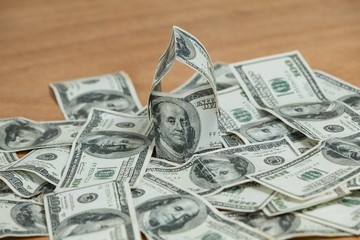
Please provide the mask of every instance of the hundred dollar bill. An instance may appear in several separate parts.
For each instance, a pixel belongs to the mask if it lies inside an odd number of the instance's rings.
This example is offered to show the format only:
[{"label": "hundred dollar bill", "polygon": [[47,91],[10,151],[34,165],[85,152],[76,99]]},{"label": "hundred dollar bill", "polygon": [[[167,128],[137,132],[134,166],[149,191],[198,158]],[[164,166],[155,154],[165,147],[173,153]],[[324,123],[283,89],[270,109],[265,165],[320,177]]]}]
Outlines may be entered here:
[{"label": "hundred dollar bill", "polygon": [[82,121],[64,121],[42,122],[37,122],[23,118],[9,118],[0,120],[0,151],[7,152],[11,152],[20,151],[38,148],[44,148],[49,147],[71,145],[81,127],[85,123]]},{"label": "hundred dollar bill", "polygon": [[287,104],[292,104],[308,102],[318,102],[327,101],[316,82],[316,78],[311,69],[298,51],[293,51],[285,53],[236,63],[230,64],[230,67],[250,100],[257,108],[264,109],[272,109]]},{"label": "hundred dollar bill", "polygon": [[310,199],[306,201],[302,201],[294,199],[280,193],[276,193],[276,194],[266,206],[263,210],[267,216],[275,216],[290,212],[296,211],[310,207],[338,198],[342,197],[346,195],[350,194],[350,191],[344,187],[339,187],[335,189],[327,192],[319,196]]},{"label": "hundred dollar bill", "polygon": [[286,105],[269,110],[269,112],[276,116],[289,125],[298,130],[310,138],[317,140],[321,140],[333,137],[345,137],[351,135],[355,132],[360,132],[360,114],[356,112],[342,103],[337,101],[331,102],[325,101],[323,102],[301,103]]},{"label": "hundred dollar bill", "polygon": [[249,101],[245,95],[242,95],[242,91],[243,92],[239,86],[235,86],[218,92],[218,97],[220,114],[218,118],[220,131],[224,133],[231,130],[240,128],[243,125],[252,122],[261,118],[268,114],[264,111],[257,110]]},{"label": "hundred dollar bill", "polygon": [[13,163],[18,160],[18,158],[16,154],[14,153],[0,152],[0,169],[4,169],[8,167]]},{"label": "hundred dollar bill", "polygon": [[27,171],[31,172],[35,174],[56,186],[60,182],[62,171],[63,171],[69,156],[70,149],[65,147],[59,147],[55,148],[48,148],[35,150],[29,153],[22,158],[14,164],[5,170],[20,170]]},{"label": "hundred dollar bill", "polygon": [[[167,49],[164,54],[160,57],[159,61],[152,84],[151,93],[153,90],[157,91],[161,91],[161,87],[160,82],[168,72],[171,68],[175,62],[177,60],[192,68],[202,75],[206,80],[213,90],[215,95],[215,102],[217,102],[215,82],[216,77],[215,76],[213,65],[205,47],[193,36],[189,33],[182,29],[178,27],[174,26],[172,32],[169,45]],[[149,101],[150,106],[152,101]]]},{"label": "hundred dollar bill", "polygon": [[342,102],[348,106],[356,111],[360,111],[360,88],[342,80],[334,76],[329,74],[322,71],[315,70],[314,73],[317,79],[317,82],[321,90],[328,99],[332,101],[337,100]]},{"label": "hundred dollar bill", "polygon": [[360,190],[360,176],[358,176],[353,179],[347,182],[347,189],[351,191],[358,190]]},{"label": "hundred dollar bill", "polygon": [[67,164],[57,189],[68,188],[72,188],[97,184],[116,180],[121,182],[128,181],[131,187],[135,186],[144,172],[152,153],[153,146],[152,142],[151,127],[147,117],[141,117],[124,114],[102,109],[93,109],[87,121],[73,144]]},{"label": "hundred dollar bill", "polygon": [[351,179],[359,174],[360,170],[360,147],[356,143],[345,139],[335,138],[331,138],[322,142],[316,147],[310,150],[304,154],[286,164],[274,169],[264,172],[247,176],[249,178],[290,197],[300,200],[307,200],[322,194],[344,184]]},{"label": "hundred dollar bill", "polygon": [[1,180],[16,194],[20,196],[25,198],[29,198],[41,193],[42,189],[49,183],[47,181],[40,177],[36,174],[30,172],[24,171],[17,171],[13,170],[7,171],[8,170],[4,170],[0,171],[0,180]]},{"label": "hundred dollar bill", "polygon": [[175,168],[148,168],[147,171],[161,176],[177,183],[187,189],[202,195],[213,195],[221,191],[226,188],[250,181],[246,176],[249,174],[265,171],[283,165],[297,157],[297,155],[288,141],[284,139],[274,141],[254,144],[237,147],[222,149],[193,156],[189,161]]},{"label": "hundred dollar bill", "polygon": [[240,139],[237,135],[227,132],[229,133],[223,134],[221,136],[221,141],[224,147],[234,147],[238,146],[243,145],[245,144],[241,138]]},{"label": "hundred dollar bill", "polygon": [[221,142],[217,118],[215,97],[213,90],[209,87],[204,86],[196,89],[185,94],[169,94],[158,92],[153,92],[150,98],[152,103],[152,114],[154,125],[156,152],[156,157],[176,162],[181,163],[186,161],[194,154],[222,147]]},{"label": "hundred dollar bill", "polygon": [[213,206],[217,208],[242,212],[254,212],[259,210],[263,208],[272,198],[273,190],[272,190],[254,182],[249,182],[226,189],[215,195],[207,197],[205,197]]},{"label": "hundred dollar bill", "polygon": [[194,240],[201,239],[268,239],[268,237],[260,232],[240,223],[238,224],[224,217],[204,199],[199,196],[185,190],[150,173],[146,173],[140,183],[138,188],[133,192],[133,199],[140,227],[143,232],[150,239],[161,240],[169,239],[173,240],[194,239]]},{"label": "hundred dollar bill", "polygon": [[355,190],[351,195],[335,200],[315,206],[306,210],[302,211],[303,216],[312,220],[328,226],[348,232],[353,234],[360,235],[360,192]]},{"label": "hundred dollar bill", "polygon": [[0,238],[11,236],[16,237],[41,236],[49,235],[47,229],[44,210],[43,206],[34,203],[29,201],[12,200],[4,199],[0,198],[0,227]]},{"label": "hundred dollar bill", "polygon": [[250,143],[261,142],[279,139],[284,137],[288,137],[294,147],[294,149],[298,151],[298,153],[302,153],[317,145],[318,142],[305,136],[305,135],[281,121],[280,119],[272,117],[265,117],[258,120],[244,125],[237,129],[229,131],[229,133],[233,134],[241,138],[244,142],[248,144]]},{"label": "hundred dollar bill", "polygon": [[113,182],[98,185],[55,193],[46,195],[44,202],[49,232],[51,240],[75,239],[79,240],[98,239],[107,240],[130,239],[141,239],[136,219],[136,215],[132,203],[130,190],[128,185],[119,185]]},{"label": "hundred dollar bill", "polygon": [[[239,86],[239,84],[237,80],[228,65],[229,64],[221,63],[214,63],[214,70],[216,82],[215,84],[218,91],[235,86]],[[193,89],[197,87],[206,85],[208,84],[206,79],[199,73],[195,73],[190,79],[180,86],[172,91],[172,93],[183,93]]]},{"label": "hundred dollar bill", "polygon": [[336,229],[307,219],[297,213],[289,213],[278,216],[272,217],[265,216],[263,212],[247,213],[248,214],[237,212],[225,212],[224,215],[235,220],[242,222],[261,231],[266,233],[271,236],[279,240],[286,239],[295,238],[293,237],[318,236],[334,237],[343,236],[350,236],[347,233]]},{"label": "hundred dollar bill", "polygon": [[92,108],[97,107],[130,114],[135,113],[141,108],[141,104],[139,100],[131,80],[125,72],[120,71],[114,73],[98,76],[84,78],[75,80],[52,83],[50,85],[54,93],[58,103],[66,119],[81,119],[86,120],[89,113]]},{"label": "hundred dollar bill", "polygon": [[148,163],[147,168],[156,168],[160,167],[158,168],[165,167],[175,167],[179,166],[179,164],[161,159],[153,157],[151,157],[149,164]]}]

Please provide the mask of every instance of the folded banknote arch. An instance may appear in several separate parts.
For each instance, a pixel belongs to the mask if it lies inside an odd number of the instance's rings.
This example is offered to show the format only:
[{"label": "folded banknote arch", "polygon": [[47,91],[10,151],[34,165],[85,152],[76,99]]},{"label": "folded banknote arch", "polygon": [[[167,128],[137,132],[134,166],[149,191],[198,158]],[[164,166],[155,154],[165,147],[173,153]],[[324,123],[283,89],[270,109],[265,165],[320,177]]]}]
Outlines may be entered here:
[{"label": "folded banknote arch", "polygon": [[[152,85],[148,103],[148,114],[152,118],[155,134],[156,156],[174,162],[184,162],[190,158],[193,154],[221,147],[221,142],[217,116],[218,110],[218,102],[215,84],[215,78],[213,65],[207,52],[203,46],[197,39],[187,32],[177,27],[173,27],[172,33],[169,45],[167,49],[160,59],[155,74]],[[175,62],[177,60],[192,68],[203,76],[207,80],[207,85],[195,88],[188,92],[182,94],[166,93],[161,92],[161,81],[169,71]]]}]

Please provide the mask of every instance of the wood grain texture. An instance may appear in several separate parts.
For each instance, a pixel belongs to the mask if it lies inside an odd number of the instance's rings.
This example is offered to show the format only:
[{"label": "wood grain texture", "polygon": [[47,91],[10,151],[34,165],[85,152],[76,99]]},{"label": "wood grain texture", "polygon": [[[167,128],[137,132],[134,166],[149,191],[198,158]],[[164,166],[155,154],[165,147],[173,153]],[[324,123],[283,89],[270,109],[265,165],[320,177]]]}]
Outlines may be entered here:
[{"label": "wood grain texture", "polygon": [[[75,79],[83,77],[94,76],[121,70],[126,71],[132,78],[142,104],[146,104],[152,79],[158,59],[166,48],[169,40],[172,26],[176,25],[192,33],[205,45],[213,61],[234,62],[299,49],[312,68],[325,71],[354,84],[360,86],[360,0],[274,0],[270,1],[260,0],[221,0],[144,1],[136,0],[63,0],[59,1],[39,0],[0,0],[0,118],[5,118],[21,116],[40,121],[61,120],[63,116],[49,87],[50,82]],[[185,81],[193,72],[180,64],[175,68],[165,80],[165,89],[171,89]],[[48,237],[23,238],[23,239],[44,240]],[[356,239],[353,237],[336,239]]]}]

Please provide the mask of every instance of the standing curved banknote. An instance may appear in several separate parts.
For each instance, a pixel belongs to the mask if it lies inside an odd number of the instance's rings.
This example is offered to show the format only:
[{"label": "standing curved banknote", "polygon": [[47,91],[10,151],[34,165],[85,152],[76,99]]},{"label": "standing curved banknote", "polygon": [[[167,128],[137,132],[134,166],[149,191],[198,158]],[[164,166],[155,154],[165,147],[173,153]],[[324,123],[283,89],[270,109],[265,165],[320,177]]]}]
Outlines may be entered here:
[{"label": "standing curved banknote", "polygon": [[168,182],[154,175],[147,173],[141,181],[136,191],[133,195],[133,199],[140,228],[149,239],[160,239],[164,240],[169,239],[174,240],[181,239],[268,239],[267,236],[243,224],[237,224],[221,216],[221,214],[204,199],[175,185],[174,183]]},{"label": "standing curved banknote", "polygon": [[147,164],[150,160],[153,149],[151,127],[147,117],[140,117],[124,114],[102,109],[93,109],[88,119],[83,128],[74,142],[71,150],[69,159],[66,166],[60,182],[57,188],[72,188],[97,184],[116,180],[120,182],[128,181],[131,187],[135,186],[144,172]]},{"label": "standing curved banknote", "polygon": [[120,71],[110,74],[85,78],[74,80],[55,83],[51,83],[50,85],[56,97],[58,103],[66,119],[86,119],[92,108],[96,107],[125,113],[136,113],[141,107],[141,105],[131,80],[125,72]]},{"label": "standing curved banknote", "polygon": [[167,168],[148,168],[147,171],[158,175],[177,183],[184,188],[202,195],[212,195],[226,188],[250,181],[246,176],[250,174],[272,169],[287,163],[298,156],[288,141],[284,139],[274,141],[247,145],[223,149],[201,154],[195,155],[187,162],[177,167]]},{"label": "standing curved banknote", "polygon": [[141,240],[140,233],[137,226],[136,215],[132,203],[130,190],[128,185],[119,185],[115,183],[104,183],[104,184],[49,194],[44,198],[44,204],[46,212],[46,216],[50,235],[50,239],[54,240],[71,239],[83,240],[92,239],[101,239],[105,240],[120,239],[132,239]]},{"label": "standing curved banknote", "polygon": [[9,152],[13,152],[26,150],[40,148],[71,145],[81,127],[84,123],[84,121],[64,121],[42,122],[37,122],[23,118],[0,119],[0,151]]},{"label": "standing curved banknote", "polygon": [[220,135],[216,113],[216,106],[214,94],[211,88],[204,86],[185,94],[177,95],[173,95],[157,92],[153,92],[151,96],[152,108],[152,114],[154,125],[156,152],[156,157],[175,162],[184,162],[190,158],[193,154],[212,149],[221,148]]},{"label": "standing curved banknote", "polygon": [[8,200],[0,198],[0,217],[1,215],[0,224],[0,238],[11,236],[16,237],[41,236],[49,235],[46,224],[44,207],[40,205],[33,203],[29,201],[21,200]]},{"label": "standing curved banknote", "polygon": [[249,213],[231,212],[227,212],[223,214],[230,218],[246,224],[257,229],[266,233],[275,238],[280,240],[284,239],[288,239],[296,237],[315,236],[337,237],[338,236],[349,236],[346,232],[318,223],[311,221],[296,213],[287,213],[279,216],[273,217],[269,217],[265,215],[261,212]]},{"label": "standing curved banknote", "polygon": [[[149,116],[154,120],[154,124],[156,147],[156,156],[165,159],[176,162],[183,162],[189,159],[193,154],[197,152],[221,147],[221,142],[217,119],[218,107],[217,93],[216,93],[214,69],[210,58],[204,46],[193,36],[187,32],[177,27],[173,27],[173,29],[168,48],[159,60],[152,84],[148,105]],[[161,93],[161,81],[174,64],[175,60],[177,60],[192,68],[204,77],[206,81],[205,85],[194,88],[190,91],[181,94],[167,93]]]},{"label": "standing curved banknote", "polygon": [[[218,91],[226,89],[235,86],[239,86],[239,84],[237,80],[228,65],[229,64],[221,63],[215,63],[214,66],[214,70],[216,81],[216,88]],[[177,88],[170,92],[175,93],[183,93],[193,89],[200,86],[208,85],[206,78],[205,78],[199,73],[195,73],[194,75],[183,84]]]}]

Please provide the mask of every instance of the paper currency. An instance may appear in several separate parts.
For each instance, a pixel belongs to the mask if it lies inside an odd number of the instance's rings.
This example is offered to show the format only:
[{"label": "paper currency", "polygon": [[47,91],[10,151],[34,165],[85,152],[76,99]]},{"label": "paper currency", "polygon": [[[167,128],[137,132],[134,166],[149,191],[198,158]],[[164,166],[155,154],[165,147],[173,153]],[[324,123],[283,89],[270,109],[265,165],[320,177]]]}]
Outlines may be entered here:
[{"label": "paper currency", "polygon": [[70,149],[66,147],[59,147],[55,148],[48,148],[35,150],[29,153],[14,164],[5,170],[20,170],[27,171],[31,172],[35,174],[56,186],[60,182],[62,171],[63,171],[67,161],[70,153]]},{"label": "paper currency", "polygon": [[272,198],[273,190],[272,190],[254,182],[249,182],[226,189],[220,192],[213,196],[205,197],[213,206],[219,209],[231,210],[235,211],[244,212],[254,212],[259,210],[263,208]]},{"label": "paper currency", "polygon": [[46,224],[45,216],[43,207],[34,203],[28,201],[10,200],[0,198],[0,227],[0,238],[11,236],[17,237],[38,236],[43,236],[48,235]]},{"label": "paper currency", "polygon": [[315,236],[337,237],[338,236],[347,236],[350,235],[344,232],[307,219],[296,213],[289,213],[274,217],[268,217],[261,212],[251,213],[246,214],[237,212],[225,212],[224,215],[231,218],[249,225],[274,237],[279,240],[292,238],[296,237]]},{"label": "paper currency", "polygon": [[243,145],[245,144],[241,138],[240,139],[237,135],[227,132],[229,133],[223,134],[221,136],[221,141],[224,147],[234,147],[238,146]]},{"label": "paper currency", "polygon": [[294,160],[282,166],[272,170],[248,176],[249,178],[290,197],[300,200],[306,200],[322,194],[344,184],[357,175],[360,171],[360,147],[355,143],[345,139],[335,138],[331,138],[322,142],[317,146]]},{"label": "paper currency", "polygon": [[260,172],[275,168],[289,162],[298,156],[288,141],[284,139],[281,139],[276,141],[260,143],[231,148],[222,149],[202,154],[196,155],[184,164],[174,168],[148,168],[147,171],[161,176],[177,183],[187,189],[202,195],[212,195],[226,188],[250,181],[246,176],[255,172]]},{"label": "paper currency", "polygon": [[[163,78],[168,72],[171,68],[176,60],[177,60],[192,68],[203,76],[207,82],[213,90],[215,95],[215,102],[217,102],[215,82],[215,77],[213,65],[205,47],[193,36],[189,33],[182,29],[178,27],[174,26],[172,32],[169,45],[167,49],[160,59],[158,64],[152,84],[151,92],[156,91],[161,91],[161,87],[160,82]],[[148,103],[151,104],[151,101]]]},{"label": "paper currency", "polygon": [[169,239],[173,240],[180,239],[241,239],[268,239],[268,237],[260,232],[252,229],[244,224],[238,224],[225,218],[205,200],[171,183],[157,177],[147,172],[138,187],[133,193],[133,198],[139,223],[141,229],[149,239]]},{"label": "paper currency", "polygon": [[306,210],[302,211],[303,216],[308,218],[312,220],[347,232],[358,235],[360,234],[360,214],[359,216],[360,208],[360,192],[355,190],[351,195],[335,200],[315,206]]},{"label": "paper currency", "polygon": [[218,117],[220,131],[224,133],[231,130],[240,128],[243,125],[252,122],[261,118],[269,114],[264,111],[259,111],[249,102],[248,98],[244,95],[242,90],[239,86],[235,86],[218,92],[218,98],[220,111],[220,115]]},{"label": "paper currency", "polygon": [[51,240],[74,239],[80,240],[97,239],[107,240],[124,239],[141,239],[136,220],[136,215],[132,203],[130,190],[128,185],[119,185],[115,183],[105,183],[103,184],[45,195],[46,196],[44,200],[47,221]]},{"label": "paper currency", "polygon": [[98,76],[84,78],[70,81],[66,81],[50,84],[59,105],[64,115],[65,119],[81,119],[86,120],[91,109],[95,107],[126,113],[136,113],[141,107],[141,105],[131,80],[125,72],[120,71],[115,73]]},{"label": "paper currency", "polygon": [[147,168],[156,168],[160,167],[158,168],[165,167],[176,167],[180,165],[176,163],[161,159],[153,157],[151,157],[149,164],[148,163]]},{"label": "paper currency", "polygon": [[296,211],[310,207],[329,201],[342,197],[346,195],[350,194],[350,191],[344,187],[339,187],[335,189],[327,192],[323,194],[305,201],[296,200],[280,193],[276,193],[276,194],[266,206],[263,210],[267,216],[275,216],[290,212]]},{"label": "paper currency", "polygon": [[84,123],[83,121],[64,121],[42,122],[37,122],[23,118],[0,119],[0,151],[8,152],[12,152],[40,148],[59,146],[71,145],[76,135]]},{"label": "paper currency", "polygon": [[360,123],[360,115],[345,105],[340,102],[325,102],[301,103],[286,105],[270,110],[269,111],[289,125],[311,138],[315,140],[320,140],[335,137],[345,137],[360,131],[359,121]]},{"label": "paper currency", "polygon": [[216,105],[214,93],[211,88],[204,86],[182,95],[171,95],[159,92],[152,92],[150,100],[152,103],[152,115],[154,123],[156,153],[156,157],[180,163],[186,161],[194,154],[204,151],[219,148],[221,147],[220,133],[216,113]]},{"label": "paper currency", "polygon": [[272,117],[265,117],[247,124],[245,124],[238,129],[232,130],[228,132],[239,137],[246,143],[250,143],[261,142],[279,139],[287,136],[293,145],[295,150],[297,150],[299,154],[305,152],[319,143],[312,139],[306,137],[305,135],[291,127],[286,124],[279,119]]},{"label": "paper currency", "polygon": [[[214,70],[216,82],[215,84],[218,91],[235,86],[239,86],[239,84],[237,80],[228,65],[229,64],[221,63],[215,63],[214,66]],[[190,79],[180,86],[172,91],[172,93],[183,93],[198,87],[200,86],[204,86],[208,84],[206,79],[199,73],[195,73]]]},{"label": "paper currency", "polygon": [[230,67],[250,100],[257,108],[264,109],[272,109],[287,104],[293,104],[309,102],[317,102],[328,101],[322,93],[316,82],[316,78],[311,69],[298,51],[294,51],[285,53],[256,59],[252,60],[230,64]]},{"label": "paper currency", "polygon": [[152,153],[153,146],[151,132],[151,127],[147,117],[141,117],[123,114],[107,110],[97,109],[93,109],[87,121],[73,144],[68,162],[61,180],[58,186],[57,190],[61,188],[72,188],[97,184],[116,180],[121,182],[128,181],[131,187],[135,186],[144,172]]},{"label": "paper currency", "polygon": [[317,79],[317,82],[321,90],[328,99],[332,101],[337,100],[342,102],[352,109],[356,111],[360,111],[360,91],[359,87],[353,85],[325,72],[321,71],[315,70],[314,73]]},{"label": "paper currency", "polygon": [[0,169],[4,169],[8,167],[13,163],[18,160],[17,154],[13,153],[0,152]]},{"label": "paper currency", "polygon": [[360,176],[357,176],[357,177],[347,182],[347,189],[351,191],[358,190],[360,190]]},{"label": "paper currency", "polygon": [[40,177],[36,174],[30,172],[22,171],[17,171],[13,170],[9,171],[5,170],[1,170],[3,171],[0,171],[0,180],[1,180],[16,194],[20,196],[25,198],[29,198],[41,193],[42,189],[49,183],[47,181]]}]

